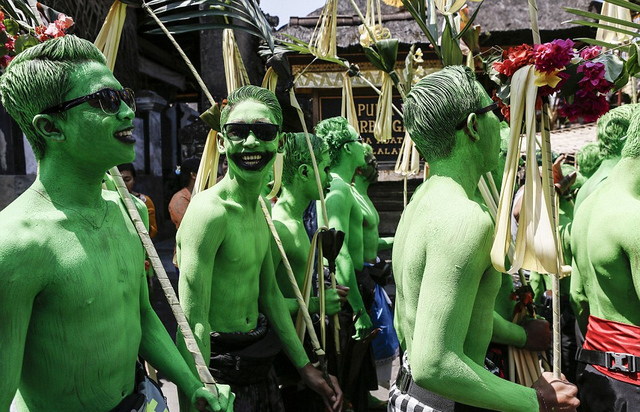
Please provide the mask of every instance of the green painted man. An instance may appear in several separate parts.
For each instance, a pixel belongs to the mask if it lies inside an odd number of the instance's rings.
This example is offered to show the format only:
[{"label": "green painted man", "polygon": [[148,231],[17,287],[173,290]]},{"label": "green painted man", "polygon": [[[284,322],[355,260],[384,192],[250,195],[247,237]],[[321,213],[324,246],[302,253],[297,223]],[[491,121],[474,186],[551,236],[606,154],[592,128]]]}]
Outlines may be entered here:
[{"label": "green painted man", "polygon": [[[309,251],[311,244],[304,225],[303,216],[305,210],[311,202],[320,199],[310,153],[304,133],[293,133],[288,135],[284,147],[284,158],[282,180],[282,191],[276,204],[273,208],[273,221],[278,233],[300,290],[302,290]],[[278,284],[286,300],[291,315],[297,314],[299,308],[284,264],[281,255],[276,246],[272,243],[272,252]],[[331,181],[329,149],[325,141],[310,133],[312,145],[316,159],[322,188],[327,190]],[[338,289],[327,289],[325,297],[325,310],[327,315],[332,315],[340,311],[341,297],[346,297],[348,290],[345,286]],[[317,297],[312,297],[309,304],[309,312],[314,313],[319,313],[319,302]]]},{"label": "green painted man", "polygon": [[134,161],[135,153],[132,133],[135,105],[133,91],[122,87],[112,74],[103,55],[89,42],[70,35],[29,48],[13,60],[0,80],[2,103],[25,133],[39,162],[39,173],[33,185],[0,213],[0,229],[5,234],[0,241],[0,385],[0,411],[7,411],[17,390],[15,406],[18,411],[139,411],[163,399],[144,396],[145,388],[150,388],[148,379],[137,372],[136,363],[139,354],[186,393],[198,410],[226,410],[229,403],[229,386],[219,386],[220,399],[207,391],[189,369],[150,305],[144,268],[145,253],[134,227],[116,193],[102,190],[102,181],[106,171],[115,165]]},{"label": "green painted man", "polygon": [[493,223],[490,217],[473,199],[480,176],[497,167],[500,143],[499,120],[491,111],[495,105],[467,67],[449,66],[420,80],[406,98],[404,114],[405,125],[420,152],[430,166],[430,177],[416,191],[402,216],[394,241],[393,264],[397,287],[395,323],[401,345],[406,351],[397,381],[390,394],[390,411],[407,411],[410,405],[443,412],[456,410],[547,411],[556,408],[571,410],[579,405],[575,386],[546,372],[530,389],[496,377],[484,368],[486,350],[492,336],[495,298],[501,283],[501,275],[492,268],[490,257],[493,233]]},{"label": "green painted man", "polygon": [[582,203],[608,176],[620,159],[622,149],[624,145],[628,127],[631,120],[631,114],[636,105],[624,105],[611,110],[597,120],[597,135],[602,161],[599,167],[583,185],[578,192],[576,197],[574,209],[577,211]]},{"label": "green painted man", "polygon": [[[220,153],[225,154],[228,161],[228,172],[218,184],[192,198],[177,235],[177,253],[180,270],[179,291],[182,305],[204,356],[210,358],[209,368],[215,378],[230,385],[236,396],[235,411],[276,411],[282,408],[273,366],[273,358],[282,347],[300,374],[305,384],[321,395],[327,408],[336,411],[340,409],[342,395],[335,379],[331,388],[318,370],[312,366],[295,332],[288,308],[276,281],[271,252],[271,236],[259,199],[269,169],[283,144],[281,140],[282,110],[274,94],[266,89],[254,86],[244,86],[231,93],[220,119],[222,127],[217,142]],[[183,351],[185,359],[191,356]]]},{"label": "green painted man", "polygon": [[[310,203],[320,199],[317,182],[305,133],[291,133],[285,137],[282,182],[282,191],[273,209],[273,221],[294,274],[298,287],[302,292],[311,243],[303,222],[303,213]],[[291,370],[290,363],[285,360],[278,363],[278,375],[286,411],[324,411],[322,401],[305,387],[300,387],[298,374]],[[299,309],[288,274],[277,246],[272,243],[272,252],[278,285],[284,296],[292,316],[297,314]],[[312,134],[308,134],[310,139],[316,161],[322,190],[326,192],[331,181],[329,170],[330,161],[328,147],[325,141]],[[337,314],[348,293],[348,289],[338,284],[337,289],[325,289],[325,314],[330,315]],[[308,305],[310,313],[320,313],[319,298],[312,296]]]},{"label": "green painted man", "polygon": [[578,378],[579,393],[585,412],[635,410],[640,402],[640,382],[638,378],[638,370],[640,366],[640,247],[640,228],[638,217],[640,210],[640,108],[635,107],[630,116],[626,142],[621,154],[621,158],[607,178],[584,202],[574,217],[571,238],[574,266],[571,278],[571,296],[575,311],[582,328],[586,329],[585,340],[576,357],[586,368]]}]

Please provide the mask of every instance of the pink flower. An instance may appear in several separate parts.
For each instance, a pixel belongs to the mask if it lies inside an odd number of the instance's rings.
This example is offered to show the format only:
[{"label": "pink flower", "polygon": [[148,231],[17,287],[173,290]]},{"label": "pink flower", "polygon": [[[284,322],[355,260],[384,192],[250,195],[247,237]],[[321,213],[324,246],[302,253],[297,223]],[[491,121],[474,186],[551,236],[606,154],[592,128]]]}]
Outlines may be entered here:
[{"label": "pink flower", "polygon": [[15,50],[15,40],[13,37],[9,36],[8,35],[8,39],[4,46],[5,46],[6,49],[11,51]]},{"label": "pink flower", "polygon": [[60,30],[64,30],[69,28],[70,27],[74,24],[73,18],[62,13],[61,12],[58,16],[57,20],[55,22],[56,27]]},{"label": "pink flower", "polygon": [[543,72],[551,72],[555,70],[564,68],[570,62],[574,55],[573,47],[575,43],[569,39],[565,40],[557,39],[551,42],[534,46],[534,50],[535,66],[538,71]]},{"label": "pink flower", "polygon": [[1,57],[0,58],[0,67],[7,67],[7,66],[15,56],[11,56],[7,54]]},{"label": "pink flower", "polygon": [[593,45],[595,46],[588,47],[584,49],[580,52],[580,56],[585,60],[591,60],[597,57],[601,52],[601,46],[597,46]]},{"label": "pink flower", "polygon": [[49,23],[49,24],[44,33],[45,34],[51,38],[60,37],[64,35],[64,32],[57,27],[55,23]]}]

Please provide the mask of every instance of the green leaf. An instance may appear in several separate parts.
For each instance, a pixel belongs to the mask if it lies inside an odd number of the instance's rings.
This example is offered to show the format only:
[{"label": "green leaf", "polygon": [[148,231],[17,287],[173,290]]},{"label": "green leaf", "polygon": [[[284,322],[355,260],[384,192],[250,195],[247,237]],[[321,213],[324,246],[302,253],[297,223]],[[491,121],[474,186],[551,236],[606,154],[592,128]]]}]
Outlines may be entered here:
[{"label": "green leaf", "polygon": [[460,48],[458,41],[454,37],[452,32],[452,28],[450,24],[448,18],[446,25],[442,35],[442,46],[441,44],[443,64],[445,66],[454,65],[458,65],[462,64],[463,60],[463,55]]},{"label": "green leaf", "polygon": [[6,30],[6,31],[9,35],[14,36],[18,34],[19,29],[19,25],[17,21],[12,19],[5,19],[3,22],[5,26]]},{"label": "green leaf", "polygon": [[609,53],[605,53],[592,60],[594,62],[600,62],[604,64],[605,68],[605,79],[613,84],[620,75],[624,68],[624,62],[617,56],[613,54]]},{"label": "green leaf", "polygon": [[573,96],[578,90],[578,81],[583,78],[583,73],[577,73],[577,65],[570,65],[566,67],[565,71],[569,76],[561,89],[564,96]]},{"label": "green leaf", "polygon": [[620,6],[621,7],[626,8],[633,11],[640,12],[640,6],[632,3],[626,0],[607,0],[607,2],[611,4]]},{"label": "green leaf", "polygon": [[19,36],[18,36],[15,42],[15,52],[18,54],[29,48],[39,44],[40,43],[38,39],[32,35],[28,34],[24,34]]},{"label": "green leaf", "polygon": [[6,32],[4,31],[0,31],[0,45],[4,45],[9,39],[9,38]]},{"label": "green leaf", "polygon": [[576,38],[575,41],[580,41],[589,44],[607,48],[614,49],[619,47],[619,45],[614,44],[594,39],[590,38]]},{"label": "green leaf", "polygon": [[378,51],[378,53],[385,68],[384,72],[390,73],[394,71],[395,65],[397,60],[397,56],[399,43],[398,39],[384,39],[376,42],[375,47]]},{"label": "green leaf", "polygon": [[612,28],[611,26],[603,24],[582,20],[572,20],[567,22],[568,23],[576,24],[581,25],[597,28],[599,28],[611,31],[622,34],[626,34],[632,37],[638,37],[638,32],[631,31],[618,28]]},{"label": "green leaf", "polygon": [[382,71],[387,71],[384,69],[386,69],[381,57],[380,56],[374,48],[370,47],[365,47],[363,48],[365,56],[376,68]]},{"label": "green leaf", "polygon": [[[596,13],[593,13],[578,9],[570,8],[565,7],[565,10],[570,13],[583,17],[590,18],[601,21],[605,21],[610,23],[622,25],[631,28],[640,29],[640,24],[616,18]],[[618,29],[612,28],[610,29],[615,31]]]}]

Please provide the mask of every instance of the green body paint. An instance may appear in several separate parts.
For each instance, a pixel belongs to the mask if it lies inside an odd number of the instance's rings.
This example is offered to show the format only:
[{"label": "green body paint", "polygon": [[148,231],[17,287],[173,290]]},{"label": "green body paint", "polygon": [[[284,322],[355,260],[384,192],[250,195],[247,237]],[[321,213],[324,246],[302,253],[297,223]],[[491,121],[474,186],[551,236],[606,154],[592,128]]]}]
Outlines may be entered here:
[{"label": "green body paint", "polygon": [[[282,192],[273,210],[273,221],[279,235],[299,288],[302,292],[309,250],[311,246],[302,218],[304,211],[309,205],[311,201],[319,200],[318,190],[311,159],[305,135],[301,133],[288,135],[285,145],[282,187]],[[291,315],[295,315],[298,311],[298,306],[293,289],[280,254],[275,244],[272,244],[272,252],[278,285],[286,300]],[[315,157],[318,163],[318,170],[323,188],[328,188],[331,178],[329,171],[330,161],[328,147],[324,141],[314,135],[310,135]],[[332,315],[340,311],[340,300],[336,290],[332,289],[325,289],[325,310],[328,315]],[[312,297],[309,303],[309,311],[313,313],[319,313],[318,297]]]},{"label": "green body paint", "polygon": [[104,57],[91,43],[72,36],[65,36],[34,47],[24,52],[12,62],[0,81],[3,103],[7,110],[20,124],[32,145],[39,161],[39,173],[34,185],[0,213],[1,233],[11,234],[0,239],[0,261],[3,268],[0,281],[0,410],[7,411],[17,389],[16,405],[19,411],[109,411],[134,390],[135,361],[139,354],[187,393],[217,402],[211,393],[202,394],[202,384],[190,372],[150,305],[144,271],[144,249],[116,193],[102,190],[102,181],[106,170],[116,165],[133,161],[135,153],[130,131],[133,127],[134,111],[122,101],[117,113],[107,114],[94,102],[83,103],[60,113],[38,114],[49,107],[106,88],[123,89],[105,64]]},{"label": "green body paint", "polygon": [[[412,89],[405,101],[405,125],[423,156],[430,163],[430,177],[417,190],[403,214],[396,234],[393,252],[393,264],[397,287],[395,325],[402,345],[406,348],[413,378],[418,385],[457,402],[499,411],[540,411],[536,391],[499,378],[484,369],[485,354],[492,335],[495,298],[501,283],[501,276],[491,266],[490,258],[493,230],[492,218],[472,199],[481,175],[497,167],[500,144],[500,127],[498,119],[491,112],[479,115],[473,112],[491,104],[491,100],[467,68],[447,67],[441,71],[425,77]],[[562,402],[566,398],[554,395],[564,384],[542,385],[541,381],[553,379],[548,373],[534,385],[544,394],[548,406],[554,397]]]},{"label": "green body paint", "polygon": [[359,292],[355,274],[355,270],[362,270],[364,261],[363,256],[363,216],[362,211],[355,197],[351,184],[356,169],[365,165],[364,150],[361,140],[354,128],[342,116],[322,120],[316,127],[316,134],[327,141],[330,148],[332,182],[326,198],[326,204],[329,222],[325,223],[319,215],[320,223],[344,232],[345,236],[344,243],[336,260],[336,277],[339,283],[349,288],[348,300],[355,314],[360,312],[360,316],[355,324],[356,332],[355,339],[362,339],[369,334],[372,324]]},{"label": "green body paint", "polygon": [[571,300],[581,328],[585,333],[588,315],[633,325],[640,325],[640,301],[638,297],[638,287],[640,276],[638,252],[638,238],[640,231],[637,218],[640,207],[638,199],[640,195],[640,123],[638,107],[628,116],[631,120],[626,134],[627,138],[620,160],[611,171],[608,178],[587,198],[576,213],[571,232],[571,244],[574,262],[571,284]]},{"label": "green body paint", "polygon": [[[272,124],[279,130],[282,124],[282,112],[273,92],[254,86],[243,86],[228,96],[228,104],[221,113],[222,130],[217,143],[221,154],[225,154],[228,160],[228,172],[219,183],[193,197],[183,219],[177,235],[177,256],[180,269],[179,292],[183,309],[205,358],[210,354],[210,333],[214,331],[223,332],[248,332],[256,327],[259,312],[264,314],[279,337],[286,354],[298,369],[304,381],[317,391],[323,391],[326,400],[333,395],[319,372],[310,364],[302,345],[296,335],[286,303],[276,281],[271,251],[271,235],[259,203],[259,197],[281,141],[280,132],[271,140],[256,128],[252,128],[250,133],[243,135],[246,125]],[[179,345],[188,363],[193,364],[192,356],[184,349],[184,343],[180,338]],[[229,124],[242,125],[237,128],[230,128]]]}]

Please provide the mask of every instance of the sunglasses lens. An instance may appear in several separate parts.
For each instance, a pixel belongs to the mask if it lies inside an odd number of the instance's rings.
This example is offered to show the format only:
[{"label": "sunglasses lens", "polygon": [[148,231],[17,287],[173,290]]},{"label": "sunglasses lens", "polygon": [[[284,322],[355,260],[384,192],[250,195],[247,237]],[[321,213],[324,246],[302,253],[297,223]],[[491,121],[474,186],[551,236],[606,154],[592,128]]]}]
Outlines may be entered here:
[{"label": "sunglasses lens", "polygon": [[252,124],[252,129],[255,135],[259,140],[264,141],[273,141],[277,135],[278,130],[278,126],[273,124]]},{"label": "sunglasses lens", "polygon": [[136,110],[135,95],[132,89],[128,88],[124,88],[121,92],[120,90],[120,95],[123,101],[134,111]]},{"label": "sunglasses lens", "polygon": [[231,140],[242,140],[247,138],[251,129],[250,130],[250,125],[246,124],[228,124],[225,125],[227,137]]}]

